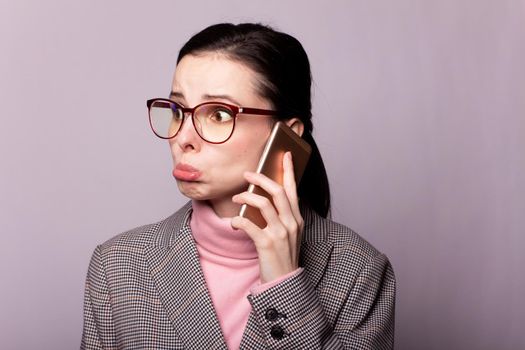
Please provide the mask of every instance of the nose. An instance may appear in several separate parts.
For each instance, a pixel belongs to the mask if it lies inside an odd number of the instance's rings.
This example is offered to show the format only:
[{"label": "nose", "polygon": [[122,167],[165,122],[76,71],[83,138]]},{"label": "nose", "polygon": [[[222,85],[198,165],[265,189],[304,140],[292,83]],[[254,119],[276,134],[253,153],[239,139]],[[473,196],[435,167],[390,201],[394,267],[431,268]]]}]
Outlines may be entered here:
[{"label": "nose", "polygon": [[200,149],[201,139],[198,135],[193,124],[193,121],[190,113],[185,113],[184,120],[181,128],[177,134],[172,140],[185,152],[195,151]]}]

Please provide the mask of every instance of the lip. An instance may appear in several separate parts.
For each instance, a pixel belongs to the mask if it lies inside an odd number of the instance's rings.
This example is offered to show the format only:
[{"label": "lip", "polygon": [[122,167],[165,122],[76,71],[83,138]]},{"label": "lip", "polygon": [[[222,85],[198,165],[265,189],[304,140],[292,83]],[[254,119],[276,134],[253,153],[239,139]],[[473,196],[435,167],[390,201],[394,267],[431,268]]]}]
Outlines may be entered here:
[{"label": "lip", "polygon": [[197,181],[199,177],[200,177],[202,173],[197,169],[187,164],[186,164],[181,163],[177,164],[173,171],[173,175],[177,180],[186,181]]}]

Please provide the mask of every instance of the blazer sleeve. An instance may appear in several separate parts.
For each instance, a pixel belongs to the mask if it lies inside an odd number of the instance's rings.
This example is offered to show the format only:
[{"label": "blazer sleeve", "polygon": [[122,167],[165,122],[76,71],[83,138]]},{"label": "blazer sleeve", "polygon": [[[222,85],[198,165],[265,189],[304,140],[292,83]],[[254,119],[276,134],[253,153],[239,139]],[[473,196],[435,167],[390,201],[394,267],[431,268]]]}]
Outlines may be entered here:
[{"label": "blazer sleeve", "polygon": [[[257,295],[248,296],[262,333],[269,349],[393,349],[394,339],[395,278],[391,264],[385,254],[378,254],[367,262],[356,276],[349,275],[348,259],[341,259],[331,277],[336,283],[322,291],[323,301],[309,280],[305,271]],[[329,312],[331,316],[330,319],[326,316]]]},{"label": "blazer sleeve", "polygon": [[81,347],[82,350],[106,349],[117,349],[113,322],[110,296],[106,278],[105,268],[103,262],[100,247],[97,247],[92,256],[89,267],[85,286],[84,305],[84,320]]}]

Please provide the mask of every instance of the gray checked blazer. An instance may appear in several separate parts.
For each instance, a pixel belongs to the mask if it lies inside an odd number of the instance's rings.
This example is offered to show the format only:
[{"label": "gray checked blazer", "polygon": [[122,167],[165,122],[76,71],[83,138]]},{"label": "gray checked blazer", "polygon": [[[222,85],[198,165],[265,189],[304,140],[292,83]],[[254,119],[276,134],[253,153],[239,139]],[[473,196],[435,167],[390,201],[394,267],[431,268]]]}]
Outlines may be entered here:
[{"label": "gray checked blazer", "polygon": [[[81,349],[227,349],[201,269],[198,254],[189,224],[192,209],[190,201],[178,211],[162,221],[125,232],[97,247],[91,259],[87,276],[84,306],[84,322]],[[301,273],[255,296],[247,296],[252,308],[239,349],[393,349],[394,329],[395,280],[391,265],[386,256],[378,251],[349,228],[320,217],[311,210],[302,208],[305,224],[300,262],[304,269]]]}]

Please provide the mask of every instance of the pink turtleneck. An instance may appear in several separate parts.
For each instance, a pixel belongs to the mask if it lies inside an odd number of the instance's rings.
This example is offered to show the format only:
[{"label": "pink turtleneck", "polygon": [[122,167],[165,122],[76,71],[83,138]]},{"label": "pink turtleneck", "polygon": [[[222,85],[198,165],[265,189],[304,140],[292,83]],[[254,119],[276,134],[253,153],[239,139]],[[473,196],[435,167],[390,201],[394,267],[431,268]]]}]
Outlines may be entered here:
[{"label": "pink turtleneck", "polygon": [[260,285],[258,255],[254,244],[250,237],[243,230],[236,230],[231,227],[231,218],[219,218],[206,201],[192,200],[193,210],[190,225],[197,248],[204,277],[227,345],[229,349],[238,349],[252,307],[246,297],[250,294],[258,294],[299,273],[303,270],[300,268],[276,280]]}]

